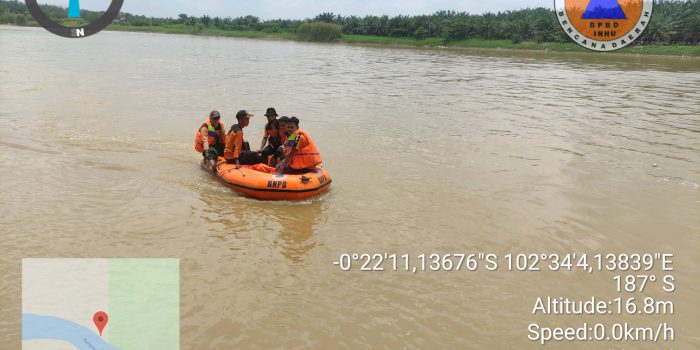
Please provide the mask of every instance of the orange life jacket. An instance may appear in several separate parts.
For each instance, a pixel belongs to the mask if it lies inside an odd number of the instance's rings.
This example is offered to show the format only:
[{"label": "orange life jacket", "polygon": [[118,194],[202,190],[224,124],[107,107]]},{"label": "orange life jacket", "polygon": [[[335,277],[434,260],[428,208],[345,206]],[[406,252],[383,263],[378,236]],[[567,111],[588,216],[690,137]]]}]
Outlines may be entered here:
[{"label": "orange life jacket", "polygon": [[306,132],[298,128],[295,133],[297,136],[297,138],[302,137],[308,142],[307,146],[295,151],[289,166],[294,169],[312,169],[323,162],[322,161],[320,154],[313,141]]},{"label": "orange life jacket", "polygon": [[275,172],[275,168],[268,166],[264,164],[260,163],[252,166],[250,166],[250,168],[256,171],[267,173],[273,173]]},{"label": "orange life jacket", "polygon": [[199,152],[204,152],[203,146],[203,142],[200,131],[202,127],[206,127],[208,131],[208,142],[210,146],[221,143],[224,143],[223,134],[224,126],[221,121],[218,126],[214,127],[208,118],[200,127],[197,131],[195,141],[195,149]]},{"label": "orange life jacket", "polygon": [[[225,159],[229,160],[233,160],[239,156],[241,152],[245,150],[242,129],[238,124],[234,124],[226,136],[224,154]],[[238,133],[240,133],[240,139],[241,149],[236,150],[236,141]]]}]

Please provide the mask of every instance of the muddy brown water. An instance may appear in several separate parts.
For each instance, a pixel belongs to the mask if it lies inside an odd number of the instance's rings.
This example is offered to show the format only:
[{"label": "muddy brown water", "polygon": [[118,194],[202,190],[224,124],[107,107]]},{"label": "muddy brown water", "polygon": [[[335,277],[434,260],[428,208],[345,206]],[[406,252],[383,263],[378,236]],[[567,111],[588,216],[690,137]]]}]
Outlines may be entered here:
[{"label": "muddy brown water", "polygon": [[[21,259],[28,257],[98,258],[144,257],[181,259],[181,348],[186,349],[404,349],[477,349],[538,347],[527,339],[529,323],[576,326],[584,322],[651,324],[661,321],[674,325],[677,340],[664,346],[689,350],[699,344],[700,204],[700,61],[694,59],[588,54],[523,53],[507,51],[421,50],[170,35],[108,32],[73,42],[37,29],[0,27],[0,343],[3,349],[20,348]],[[343,272],[331,263],[344,253],[386,253],[400,254],[493,252],[502,256],[508,253],[673,253],[678,291],[666,295],[657,288],[639,295],[673,300],[676,314],[661,316],[544,316],[531,314],[535,297],[615,298],[613,273],[533,272]],[[281,115],[296,115],[315,140],[334,181],[330,193],[303,203],[263,202],[240,197],[200,170],[193,146],[194,131],[211,109],[220,109],[228,126],[243,107],[256,113],[245,136],[257,148],[267,106],[275,106]],[[553,342],[555,348],[604,348],[624,346],[620,343]],[[656,348],[653,342],[629,343],[636,348]]]}]

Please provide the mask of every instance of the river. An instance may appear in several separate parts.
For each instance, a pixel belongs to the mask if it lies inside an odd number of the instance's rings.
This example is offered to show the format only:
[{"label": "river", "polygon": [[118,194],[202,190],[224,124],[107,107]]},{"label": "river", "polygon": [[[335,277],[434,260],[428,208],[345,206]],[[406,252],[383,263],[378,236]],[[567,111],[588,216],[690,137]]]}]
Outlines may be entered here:
[{"label": "river", "polygon": [[[676,327],[675,349],[691,349],[699,343],[700,245],[700,60],[667,57],[434,49],[408,49],[138,33],[105,32],[83,40],[66,40],[35,28],[0,27],[0,343],[20,348],[21,258],[181,258],[181,345],[183,349],[365,349],[463,349],[522,348],[536,346],[527,339],[529,323],[575,326],[583,321],[612,323],[612,317],[552,316],[531,314],[536,297],[616,298],[612,273],[543,272],[385,272],[342,271],[331,263],[345,253],[447,254],[460,253],[673,253],[678,290],[669,295],[656,288],[644,294],[674,300],[674,316],[620,316],[618,320],[649,326],[663,319]],[[296,116],[318,146],[334,182],[329,193],[304,203],[264,202],[240,197],[199,169],[199,156],[193,149],[194,132],[212,109],[220,110],[228,126],[240,108],[255,112],[245,136],[257,148],[268,106],[275,106],[280,115]],[[553,343],[554,348],[610,348],[621,343]],[[658,345],[641,342],[631,346],[652,349]]]},{"label": "river", "polygon": [[60,318],[29,314],[22,314],[22,340],[57,340],[69,343],[79,350],[92,350],[96,349],[107,350],[119,350],[104,341],[93,331],[83,326]]}]

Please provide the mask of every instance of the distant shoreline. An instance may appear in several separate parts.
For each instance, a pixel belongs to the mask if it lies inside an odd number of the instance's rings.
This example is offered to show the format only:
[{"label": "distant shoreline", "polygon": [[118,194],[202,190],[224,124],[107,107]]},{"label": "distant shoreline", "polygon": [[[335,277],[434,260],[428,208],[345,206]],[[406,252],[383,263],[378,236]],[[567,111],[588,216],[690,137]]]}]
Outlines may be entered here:
[{"label": "distant shoreline", "polygon": [[[491,40],[471,39],[446,42],[440,38],[434,38],[418,39],[363,35],[343,35],[336,43],[354,44],[383,47],[422,48],[475,49],[492,50],[507,50],[531,52],[547,52],[586,53],[594,55],[609,54],[588,50],[574,43],[567,43],[549,42],[543,43],[529,42],[513,43],[508,40]],[[232,31],[213,28],[201,28],[189,26],[138,26],[114,24],[105,29],[109,31],[136,32],[190,35],[201,36],[261,39],[295,41],[300,41],[294,33],[268,33],[260,31]],[[700,46],[678,45],[639,45],[624,48],[612,53],[618,55],[634,55],[700,58]]]},{"label": "distant shoreline", "polygon": [[[565,43],[549,42],[545,43],[523,42],[515,44],[508,40],[491,40],[471,39],[446,42],[440,38],[428,38],[424,39],[400,38],[381,36],[359,35],[351,35],[343,34],[341,38],[337,43],[358,44],[386,47],[399,47],[467,49],[473,49],[516,50],[542,52],[571,52],[597,54],[607,54],[586,49],[574,43]],[[110,25],[106,30],[115,31],[140,32],[171,34],[182,34],[221,37],[255,38],[300,41],[294,33],[268,33],[257,31],[228,31],[212,28],[181,27],[175,26],[148,26]],[[616,54],[665,56],[700,58],[700,46],[672,45],[646,45],[626,47],[613,53]]]}]

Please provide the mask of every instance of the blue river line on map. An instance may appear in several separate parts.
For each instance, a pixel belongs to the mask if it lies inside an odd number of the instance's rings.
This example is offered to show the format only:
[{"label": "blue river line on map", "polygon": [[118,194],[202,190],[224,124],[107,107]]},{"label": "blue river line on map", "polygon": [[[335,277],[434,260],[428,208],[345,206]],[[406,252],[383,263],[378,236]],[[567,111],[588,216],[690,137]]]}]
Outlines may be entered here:
[{"label": "blue river line on map", "polygon": [[56,317],[30,314],[22,314],[22,340],[57,340],[69,342],[75,346],[79,350],[119,350],[119,349],[107,343],[99,336],[94,332],[83,326],[73,322]]}]

